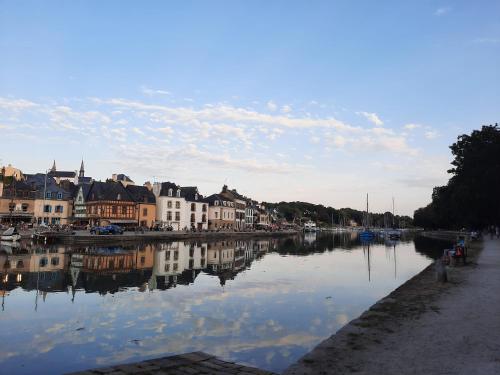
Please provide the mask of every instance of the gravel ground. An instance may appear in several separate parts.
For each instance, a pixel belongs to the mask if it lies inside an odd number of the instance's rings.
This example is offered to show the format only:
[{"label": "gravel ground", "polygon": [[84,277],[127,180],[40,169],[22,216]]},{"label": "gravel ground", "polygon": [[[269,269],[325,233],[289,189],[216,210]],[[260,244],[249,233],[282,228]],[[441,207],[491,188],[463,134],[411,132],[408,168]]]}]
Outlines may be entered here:
[{"label": "gravel ground", "polygon": [[435,270],[432,265],[373,306],[359,318],[353,321],[301,359],[298,363],[286,370],[285,374],[422,374],[500,374],[500,240],[485,238],[482,244],[483,250],[478,254],[479,244],[469,252],[477,254],[470,258],[468,266],[448,267],[449,283],[437,284]]}]

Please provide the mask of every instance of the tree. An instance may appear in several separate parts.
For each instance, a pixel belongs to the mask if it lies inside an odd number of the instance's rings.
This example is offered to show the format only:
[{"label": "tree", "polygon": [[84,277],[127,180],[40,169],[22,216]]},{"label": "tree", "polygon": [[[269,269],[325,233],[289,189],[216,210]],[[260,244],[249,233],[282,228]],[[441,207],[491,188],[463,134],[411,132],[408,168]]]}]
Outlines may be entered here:
[{"label": "tree", "polygon": [[454,159],[451,163],[453,167],[447,172],[452,175],[446,186],[434,188],[431,204],[416,211],[414,215],[416,225],[432,228],[456,228],[469,227],[477,228],[500,223],[500,130],[497,123],[496,125],[483,126],[481,130],[475,130],[469,135],[462,135],[457,138],[457,142],[450,146]]}]

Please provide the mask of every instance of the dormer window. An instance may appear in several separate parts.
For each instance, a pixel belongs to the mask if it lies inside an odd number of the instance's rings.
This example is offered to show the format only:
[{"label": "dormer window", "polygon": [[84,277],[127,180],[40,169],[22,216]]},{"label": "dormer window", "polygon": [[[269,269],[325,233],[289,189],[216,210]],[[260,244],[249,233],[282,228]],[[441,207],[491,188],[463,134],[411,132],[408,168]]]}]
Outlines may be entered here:
[{"label": "dormer window", "polygon": [[219,201],[215,201],[214,204],[216,206],[220,205],[219,204]]},{"label": "dormer window", "polygon": [[46,192],[46,199],[51,199],[51,192]]},{"label": "dormer window", "polygon": [[178,189],[176,193],[176,196],[179,197],[180,197],[181,193],[180,189]]},{"label": "dormer window", "polygon": [[195,200],[198,200],[198,194],[195,194]]},{"label": "dormer window", "polygon": [[173,191],[170,187],[168,190],[168,196],[172,197],[173,195]]},{"label": "dormer window", "polygon": [[121,194],[117,194],[117,199],[118,201],[121,200]]},{"label": "dormer window", "polygon": [[60,192],[58,192],[57,195],[57,199],[60,200],[63,198],[63,194]]}]

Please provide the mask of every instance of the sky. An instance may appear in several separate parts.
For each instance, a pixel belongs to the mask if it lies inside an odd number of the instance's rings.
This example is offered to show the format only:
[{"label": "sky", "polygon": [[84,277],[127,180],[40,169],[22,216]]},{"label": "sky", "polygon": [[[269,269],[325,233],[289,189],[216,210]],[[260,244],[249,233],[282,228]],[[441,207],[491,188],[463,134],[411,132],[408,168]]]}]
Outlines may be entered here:
[{"label": "sky", "polygon": [[196,185],[205,196],[219,191],[224,183],[259,201],[306,201],[337,207],[364,208],[368,192],[372,212],[390,211],[394,195],[398,214],[408,214],[431,201],[432,187],[445,184],[451,156],[449,146],[461,135],[500,119],[500,1],[184,1],[0,1],[0,164],[12,164],[27,173],[44,172],[55,159],[59,170],[77,170],[83,157],[87,176],[103,180],[115,173],[126,173],[139,185],[146,181],[172,181],[182,186]]}]

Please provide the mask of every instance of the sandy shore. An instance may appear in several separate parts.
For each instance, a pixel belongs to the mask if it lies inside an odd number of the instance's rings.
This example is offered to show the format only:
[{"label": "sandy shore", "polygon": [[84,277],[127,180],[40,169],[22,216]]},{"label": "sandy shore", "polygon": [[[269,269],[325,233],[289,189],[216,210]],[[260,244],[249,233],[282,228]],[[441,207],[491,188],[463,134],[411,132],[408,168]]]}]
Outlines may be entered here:
[{"label": "sandy shore", "polygon": [[437,283],[433,264],[404,284],[321,344],[288,369],[284,374],[422,374],[500,374],[500,240],[485,239],[481,246],[478,242],[471,248],[469,266],[448,267],[449,282],[444,284]]}]

